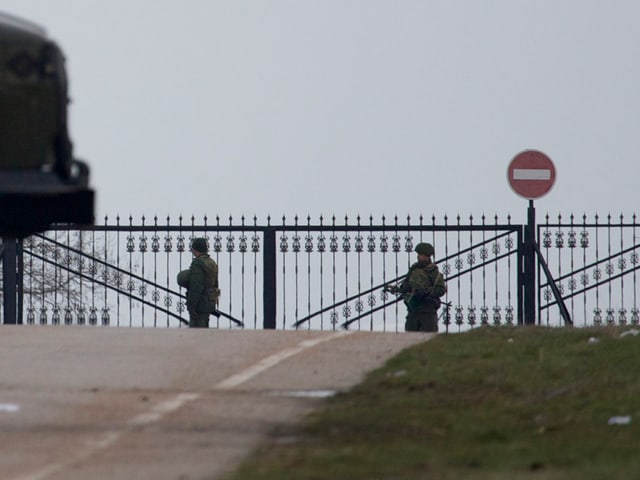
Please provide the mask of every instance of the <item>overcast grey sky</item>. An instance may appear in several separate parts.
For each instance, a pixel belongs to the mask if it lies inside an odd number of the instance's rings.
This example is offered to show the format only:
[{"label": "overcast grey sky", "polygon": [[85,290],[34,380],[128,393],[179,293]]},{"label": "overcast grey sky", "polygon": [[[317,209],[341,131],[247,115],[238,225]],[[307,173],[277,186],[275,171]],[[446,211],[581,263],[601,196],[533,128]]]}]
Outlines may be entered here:
[{"label": "overcast grey sky", "polygon": [[512,215],[516,222],[525,221],[527,201],[512,192],[505,177],[509,161],[520,151],[531,148],[545,152],[554,161],[557,173],[554,189],[536,202],[539,220],[546,213],[630,214],[637,209],[640,102],[640,3],[633,0],[320,0],[264,0],[246,1],[184,0],[0,0],[0,10],[40,23],[65,51],[70,78],[70,121],[76,156],[89,162],[99,215],[173,215],[292,215],[401,215]]}]

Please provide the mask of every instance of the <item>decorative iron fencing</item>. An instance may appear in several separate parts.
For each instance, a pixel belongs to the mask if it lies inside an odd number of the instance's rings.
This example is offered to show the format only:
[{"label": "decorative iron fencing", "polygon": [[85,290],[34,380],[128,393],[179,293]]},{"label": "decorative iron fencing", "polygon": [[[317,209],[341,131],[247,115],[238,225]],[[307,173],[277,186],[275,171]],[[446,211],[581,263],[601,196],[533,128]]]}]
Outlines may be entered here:
[{"label": "decorative iron fencing", "polygon": [[220,310],[228,317],[212,318],[211,327],[237,328],[240,321],[245,328],[279,328],[334,329],[342,327],[365,330],[403,331],[405,307],[382,288],[400,281],[415,260],[414,245],[424,240],[432,243],[436,250],[435,259],[447,282],[448,292],[445,300],[453,307],[441,309],[441,330],[461,330],[482,324],[501,325],[522,323],[522,226],[484,217],[449,220],[398,218],[357,218],[295,218],[276,223],[270,216],[261,225],[256,218],[202,220],[178,218],[177,222],[154,217],[151,221],[115,218],[115,223],[105,216],[103,224],[88,229],[60,226],[18,243],[19,296],[18,321],[37,324],[179,327],[186,316],[184,294],[175,281],[177,273],[190,265],[189,243],[194,237],[203,236],[209,241],[211,256],[217,261],[222,292]]},{"label": "decorative iron fencing", "polygon": [[[557,286],[575,324],[581,326],[596,325],[638,325],[640,320],[638,302],[638,269],[640,265],[637,216],[633,214],[630,220],[621,215],[615,217],[608,215],[602,219],[598,214],[589,219],[586,215],[579,217],[570,214],[568,222],[558,215],[556,221],[547,215],[544,222],[537,227],[538,242]],[[547,325],[559,325],[560,321],[555,313],[557,304],[551,293],[551,282],[541,276],[539,271],[538,299],[539,307],[538,322]]]},{"label": "decorative iron fencing", "polygon": [[[103,224],[87,229],[61,226],[19,242],[3,239],[3,278],[7,292],[7,270],[17,270],[16,319],[3,312],[3,323],[90,325],[143,327],[181,327],[186,319],[185,295],[176,282],[177,273],[191,264],[190,241],[204,235],[220,270],[222,317],[210,320],[213,328],[336,329],[342,327],[362,330],[403,331],[405,307],[383,287],[399,282],[415,259],[414,246],[426,240],[436,247],[435,259],[447,283],[449,308],[441,309],[441,331],[460,331],[480,325],[511,325],[534,323],[558,327],[572,321],[577,326],[639,324],[637,271],[640,263],[636,216],[603,219],[570,216],[568,222],[546,216],[544,223],[535,226],[535,212],[530,205],[530,226],[501,223],[498,218],[429,218],[324,218],[267,219],[264,224],[253,218],[202,220],[178,218],[177,222],[142,217],[140,221],[104,218]],[[537,269],[530,267],[537,251]]]}]

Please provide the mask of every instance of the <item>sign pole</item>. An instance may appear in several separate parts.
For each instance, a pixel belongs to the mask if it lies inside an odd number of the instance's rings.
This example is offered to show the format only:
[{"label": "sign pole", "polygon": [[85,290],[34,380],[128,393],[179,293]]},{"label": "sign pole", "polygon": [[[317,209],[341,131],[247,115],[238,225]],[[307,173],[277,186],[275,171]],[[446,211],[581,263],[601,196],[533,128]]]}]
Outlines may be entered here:
[{"label": "sign pole", "polygon": [[537,320],[536,301],[536,225],[534,199],[539,198],[547,193],[555,183],[556,172],[552,161],[548,156],[538,150],[525,150],[514,157],[508,166],[507,175],[509,183],[514,192],[530,201],[527,212],[527,223],[525,227],[522,255],[522,278],[520,288],[524,313],[524,318],[518,320],[525,325],[535,325]]},{"label": "sign pole", "polygon": [[537,317],[536,304],[536,225],[534,199],[539,198],[547,193],[555,183],[556,172],[552,161],[548,156],[538,150],[525,150],[514,157],[508,166],[507,175],[509,183],[514,192],[530,201],[527,212],[527,223],[525,227],[522,255],[522,274],[521,289],[524,318],[518,320],[526,325],[535,325]]},{"label": "sign pole", "polygon": [[535,248],[535,222],[535,209],[533,200],[529,200],[529,204],[527,212],[527,224],[525,228],[524,249],[524,272],[523,281],[524,311],[524,325],[535,325],[536,321],[536,305],[535,292],[536,264],[535,257],[536,253]]},{"label": "sign pole", "polygon": [[543,153],[535,150],[527,150],[520,153],[513,158],[507,170],[508,181],[515,193],[529,200],[529,204],[521,254],[522,266],[519,272],[522,276],[519,282],[519,291],[524,311],[524,319],[518,318],[518,324],[535,325],[537,316],[536,305],[536,259],[542,267],[563,319],[566,325],[573,325],[570,315],[565,303],[536,242],[536,225],[534,204],[533,200],[546,194],[552,187],[555,181],[556,172],[552,160]]}]

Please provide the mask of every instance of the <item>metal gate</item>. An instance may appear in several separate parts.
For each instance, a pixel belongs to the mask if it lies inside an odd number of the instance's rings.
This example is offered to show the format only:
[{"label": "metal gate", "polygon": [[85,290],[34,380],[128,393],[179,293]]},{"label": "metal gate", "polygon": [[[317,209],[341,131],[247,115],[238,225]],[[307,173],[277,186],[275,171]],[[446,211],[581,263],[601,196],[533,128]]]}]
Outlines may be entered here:
[{"label": "metal gate", "polygon": [[[225,316],[211,320],[211,327],[232,328],[325,329],[349,328],[362,330],[403,331],[405,307],[382,288],[399,281],[415,260],[414,246],[420,241],[430,241],[436,248],[435,260],[448,283],[445,300],[452,307],[441,309],[441,330],[462,330],[483,324],[504,325],[524,324],[522,262],[523,226],[499,222],[498,218],[462,219],[411,218],[333,217],[312,221],[311,217],[275,220],[269,217],[262,224],[255,218],[201,220],[180,218],[161,223],[159,218],[123,221],[119,216],[88,229],[60,226],[16,243],[17,305],[15,318],[3,318],[4,323],[53,324],[152,327],[181,327],[186,316],[184,292],[176,285],[176,274],[190,264],[189,242],[202,235],[209,241],[211,255],[219,264],[222,293],[220,309]],[[4,267],[8,256],[5,248]],[[5,240],[5,247],[13,246]]]},{"label": "metal gate", "polygon": [[553,326],[563,324],[557,314],[558,301],[552,294],[551,288],[555,283],[575,325],[586,326],[639,324],[638,291],[638,270],[640,263],[637,218],[635,214],[626,219],[622,214],[617,217],[609,215],[603,218],[597,215],[589,218],[585,215],[578,217],[570,215],[567,222],[559,214],[555,219],[547,215],[544,222],[536,227],[541,251],[552,274],[552,282],[538,272],[538,320],[540,324]]}]

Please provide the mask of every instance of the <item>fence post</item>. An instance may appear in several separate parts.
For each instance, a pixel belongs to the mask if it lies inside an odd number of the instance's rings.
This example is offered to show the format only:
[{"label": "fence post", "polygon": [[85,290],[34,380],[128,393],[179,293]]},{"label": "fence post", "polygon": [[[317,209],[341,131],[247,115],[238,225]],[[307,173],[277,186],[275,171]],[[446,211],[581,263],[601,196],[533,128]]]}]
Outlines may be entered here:
[{"label": "fence post", "polygon": [[276,234],[276,230],[272,227],[267,227],[264,231],[263,277],[263,329],[276,329]]},{"label": "fence post", "polygon": [[23,324],[24,289],[24,253],[23,238],[17,240],[16,245],[17,269],[17,276],[16,280],[17,288],[17,324]]},{"label": "fence post", "polygon": [[524,267],[523,284],[524,306],[524,321],[525,325],[534,325],[536,321],[535,281],[536,264],[535,259],[536,252],[535,251],[535,210],[533,200],[530,199],[527,214],[528,222],[525,228],[524,251]]},{"label": "fence post", "polygon": [[2,253],[3,275],[3,324],[17,324],[17,316],[16,303],[17,293],[16,289],[17,283],[16,254],[16,246],[17,242],[15,237],[2,237]]}]

